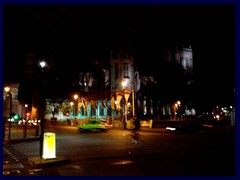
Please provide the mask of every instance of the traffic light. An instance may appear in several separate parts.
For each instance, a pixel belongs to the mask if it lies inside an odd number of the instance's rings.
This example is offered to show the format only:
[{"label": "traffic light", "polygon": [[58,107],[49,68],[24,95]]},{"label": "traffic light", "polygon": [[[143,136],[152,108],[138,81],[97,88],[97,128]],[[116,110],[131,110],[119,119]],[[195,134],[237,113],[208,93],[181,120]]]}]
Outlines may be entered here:
[{"label": "traffic light", "polygon": [[66,114],[67,118],[69,115],[68,111]]},{"label": "traffic light", "polygon": [[29,117],[30,115],[29,111],[27,114],[26,112],[26,116]]},{"label": "traffic light", "polygon": [[19,114],[15,114],[13,118],[15,119],[13,120],[19,120],[20,119],[20,115]]}]

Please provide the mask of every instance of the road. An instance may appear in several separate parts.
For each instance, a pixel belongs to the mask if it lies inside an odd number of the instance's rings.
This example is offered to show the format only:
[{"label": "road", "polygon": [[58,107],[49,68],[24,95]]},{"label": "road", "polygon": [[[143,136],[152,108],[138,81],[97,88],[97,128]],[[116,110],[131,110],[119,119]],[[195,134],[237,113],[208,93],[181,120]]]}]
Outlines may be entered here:
[{"label": "road", "polygon": [[182,176],[229,176],[235,174],[235,139],[233,133],[204,133],[182,134],[173,134],[156,128],[152,130],[139,131],[145,141],[136,145],[127,143],[127,135],[131,132],[127,130],[112,129],[105,133],[81,133],[73,126],[60,126],[48,125],[44,132],[54,132],[56,135],[56,153],[57,157],[64,157],[69,159],[70,161],[66,163],[52,165],[47,167],[35,168],[30,166],[27,158],[39,156],[39,140],[26,142],[10,143],[4,144],[4,168],[3,173],[7,176],[11,175],[16,176]]}]

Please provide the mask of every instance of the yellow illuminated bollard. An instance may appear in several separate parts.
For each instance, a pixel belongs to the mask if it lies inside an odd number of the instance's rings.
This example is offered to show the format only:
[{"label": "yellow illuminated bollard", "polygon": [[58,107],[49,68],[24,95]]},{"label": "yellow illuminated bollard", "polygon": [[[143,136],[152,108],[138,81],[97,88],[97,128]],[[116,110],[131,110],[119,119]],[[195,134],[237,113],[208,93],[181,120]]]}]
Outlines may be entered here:
[{"label": "yellow illuminated bollard", "polygon": [[56,158],[56,152],[55,137],[55,133],[53,133],[47,132],[49,133],[44,133],[43,148],[43,159],[49,159]]},{"label": "yellow illuminated bollard", "polygon": [[127,129],[131,129],[131,121],[129,120],[127,120]]},{"label": "yellow illuminated bollard", "polygon": [[149,123],[149,128],[152,128],[153,122],[152,118]]}]

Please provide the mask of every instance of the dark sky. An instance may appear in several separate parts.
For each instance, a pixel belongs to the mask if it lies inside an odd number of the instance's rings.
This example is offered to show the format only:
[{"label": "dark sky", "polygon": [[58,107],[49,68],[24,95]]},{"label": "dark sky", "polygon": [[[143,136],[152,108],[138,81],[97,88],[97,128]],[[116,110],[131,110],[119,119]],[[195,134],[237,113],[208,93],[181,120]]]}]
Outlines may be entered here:
[{"label": "dark sky", "polygon": [[12,78],[17,79],[20,72],[23,58],[26,51],[31,50],[36,51],[43,55],[52,55],[60,64],[64,64],[64,69],[73,69],[77,67],[75,62],[78,61],[81,65],[93,58],[102,59],[109,58],[110,49],[120,45],[125,45],[135,47],[139,63],[146,65],[145,62],[158,61],[159,50],[162,45],[167,44],[171,45],[181,42],[191,42],[194,54],[193,57],[195,75],[199,82],[202,82],[201,90],[206,91],[217,91],[214,87],[219,86],[218,91],[218,98],[222,93],[229,94],[229,91],[233,91],[235,71],[234,67],[235,59],[235,18],[234,5],[136,5],[77,5],[4,5],[4,79]]}]

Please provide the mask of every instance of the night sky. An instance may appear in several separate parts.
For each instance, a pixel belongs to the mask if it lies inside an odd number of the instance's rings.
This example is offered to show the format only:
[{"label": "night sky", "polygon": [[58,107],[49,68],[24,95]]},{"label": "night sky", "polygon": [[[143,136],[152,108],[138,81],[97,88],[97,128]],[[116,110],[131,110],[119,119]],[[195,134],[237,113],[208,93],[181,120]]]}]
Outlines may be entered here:
[{"label": "night sky", "polygon": [[190,42],[193,49],[193,60],[195,77],[198,83],[199,88],[199,92],[206,102],[210,97],[215,99],[220,98],[227,101],[232,96],[235,85],[235,18],[234,5],[134,5],[78,5],[4,5],[4,73],[4,81],[13,80],[18,80],[22,71],[21,67],[27,51],[32,50],[37,52],[43,56],[52,56],[57,62],[59,68],[62,68],[63,72],[75,71],[79,67],[92,60],[104,60],[109,59],[110,50],[120,46],[134,47],[139,66],[146,69],[153,68],[157,71],[157,67],[152,67],[147,62],[159,62],[159,52],[162,46],[167,45],[172,45],[184,42]]}]

